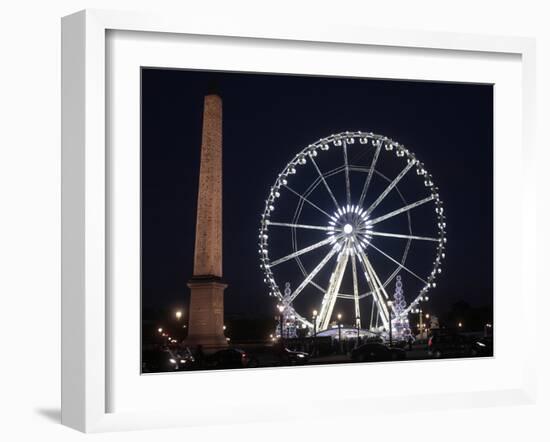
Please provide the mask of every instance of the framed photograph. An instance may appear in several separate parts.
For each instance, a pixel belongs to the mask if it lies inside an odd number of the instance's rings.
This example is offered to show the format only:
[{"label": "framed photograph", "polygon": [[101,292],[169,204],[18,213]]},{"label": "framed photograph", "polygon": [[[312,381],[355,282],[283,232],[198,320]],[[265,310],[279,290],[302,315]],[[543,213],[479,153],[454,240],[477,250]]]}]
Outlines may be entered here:
[{"label": "framed photograph", "polygon": [[85,432],[317,416],[397,410],[402,397],[423,409],[532,402],[535,385],[532,328],[519,335],[514,324],[532,322],[528,313],[535,297],[534,282],[525,274],[535,261],[534,207],[527,170],[533,159],[534,42],[530,39],[345,28],[341,26],[257,29],[240,22],[214,28],[206,19],[180,23],[165,17],[102,11],[85,11],[63,18],[63,233],[62,422]]}]

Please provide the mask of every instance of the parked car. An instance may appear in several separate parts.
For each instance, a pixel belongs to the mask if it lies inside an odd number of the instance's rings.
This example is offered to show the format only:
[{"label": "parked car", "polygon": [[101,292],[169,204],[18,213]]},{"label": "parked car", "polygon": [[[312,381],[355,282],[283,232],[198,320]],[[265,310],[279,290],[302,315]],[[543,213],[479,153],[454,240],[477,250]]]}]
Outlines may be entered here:
[{"label": "parked car", "polygon": [[484,337],[480,339],[476,339],[472,342],[471,349],[471,356],[493,356],[493,340],[492,336],[487,336],[489,337]]},{"label": "parked car", "polygon": [[255,358],[251,358],[244,350],[233,348],[227,348],[229,349],[219,350],[212,354],[204,356],[204,368],[215,368],[219,369],[240,368],[255,366]]},{"label": "parked car", "polygon": [[274,349],[274,353],[278,359],[278,363],[281,365],[299,365],[304,364],[308,362],[310,357],[309,353],[298,351],[291,350],[285,347],[281,348]]},{"label": "parked car", "polygon": [[428,354],[435,358],[450,357],[462,357],[471,355],[471,339],[458,333],[450,333],[448,334],[437,334],[430,337],[428,341]]},{"label": "parked car", "polygon": [[363,340],[365,344],[369,343],[375,343],[382,344],[384,343],[384,339],[383,338],[378,336],[373,336],[375,337],[369,337]]},{"label": "parked car", "polygon": [[142,373],[150,373],[174,371],[178,371],[192,368],[195,362],[193,357],[188,350],[181,351],[173,349],[164,348],[160,349],[145,350],[142,355]]},{"label": "parked car", "polygon": [[354,362],[363,362],[386,361],[404,360],[406,357],[406,353],[402,348],[390,347],[386,345],[378,343],[366,343],[352,350],[351,357]]}]

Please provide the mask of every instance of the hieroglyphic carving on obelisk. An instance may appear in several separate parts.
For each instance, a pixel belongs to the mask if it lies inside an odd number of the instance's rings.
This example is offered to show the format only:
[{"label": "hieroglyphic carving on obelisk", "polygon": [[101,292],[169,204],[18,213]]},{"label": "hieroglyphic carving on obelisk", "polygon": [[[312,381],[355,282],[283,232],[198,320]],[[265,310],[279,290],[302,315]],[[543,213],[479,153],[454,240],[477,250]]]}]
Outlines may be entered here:
[{"label": "hieroglyphic carving on obelisk", "polygon": [[217,95],[212,94],[205,97],[204,102],[202,141],[196,227],[194,263],[194,275],[200,276],[209,275],[222,277],[222,99]]},{"label": "hieroglyphic carving on obelisk", "polygon": [[185,344],[192,346],[200,345],[207,350],[226,346],[227,342],[223,332],[224,314],[224,290],[227,285],[221,282],[222,272],[222,99],[216,94],[208,94],[204,100],[203,124],[196,226],[193,278],[187,283],[191,291],[189,321],[189,333]]}]

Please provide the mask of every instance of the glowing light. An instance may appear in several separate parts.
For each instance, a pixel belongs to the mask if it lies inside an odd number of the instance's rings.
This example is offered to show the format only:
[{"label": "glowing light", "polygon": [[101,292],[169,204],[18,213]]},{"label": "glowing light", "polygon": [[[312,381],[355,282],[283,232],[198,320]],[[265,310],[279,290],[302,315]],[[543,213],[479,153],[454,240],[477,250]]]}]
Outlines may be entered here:
[{"label": "glowing light", "polygon": [[175,315],[178,320],[181,319],[182,315],[182,311],[177,311],[176,310]]},{"label": "glowing light", "polygon": [[346,224],[344,227],[344,231],[347,235],[348,234],[352,233],[353,229],[353,228],[350,224]]}]

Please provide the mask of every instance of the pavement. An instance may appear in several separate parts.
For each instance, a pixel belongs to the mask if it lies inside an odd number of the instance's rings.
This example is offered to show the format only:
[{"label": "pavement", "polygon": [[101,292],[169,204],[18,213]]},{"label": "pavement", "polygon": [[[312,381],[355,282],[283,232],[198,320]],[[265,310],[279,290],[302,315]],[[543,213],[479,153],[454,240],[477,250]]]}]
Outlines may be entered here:
[{"label": "pavement", "polygon": [[[311,357],[308,365],[317,364],[349,363],[352,362],[351,358],[349,354],[332,354],[330,355]],[[421,347],[415,347],[411,350],[406,350],[406,360],[414,360],[433,359],[428,353],[424,345]]]}]

